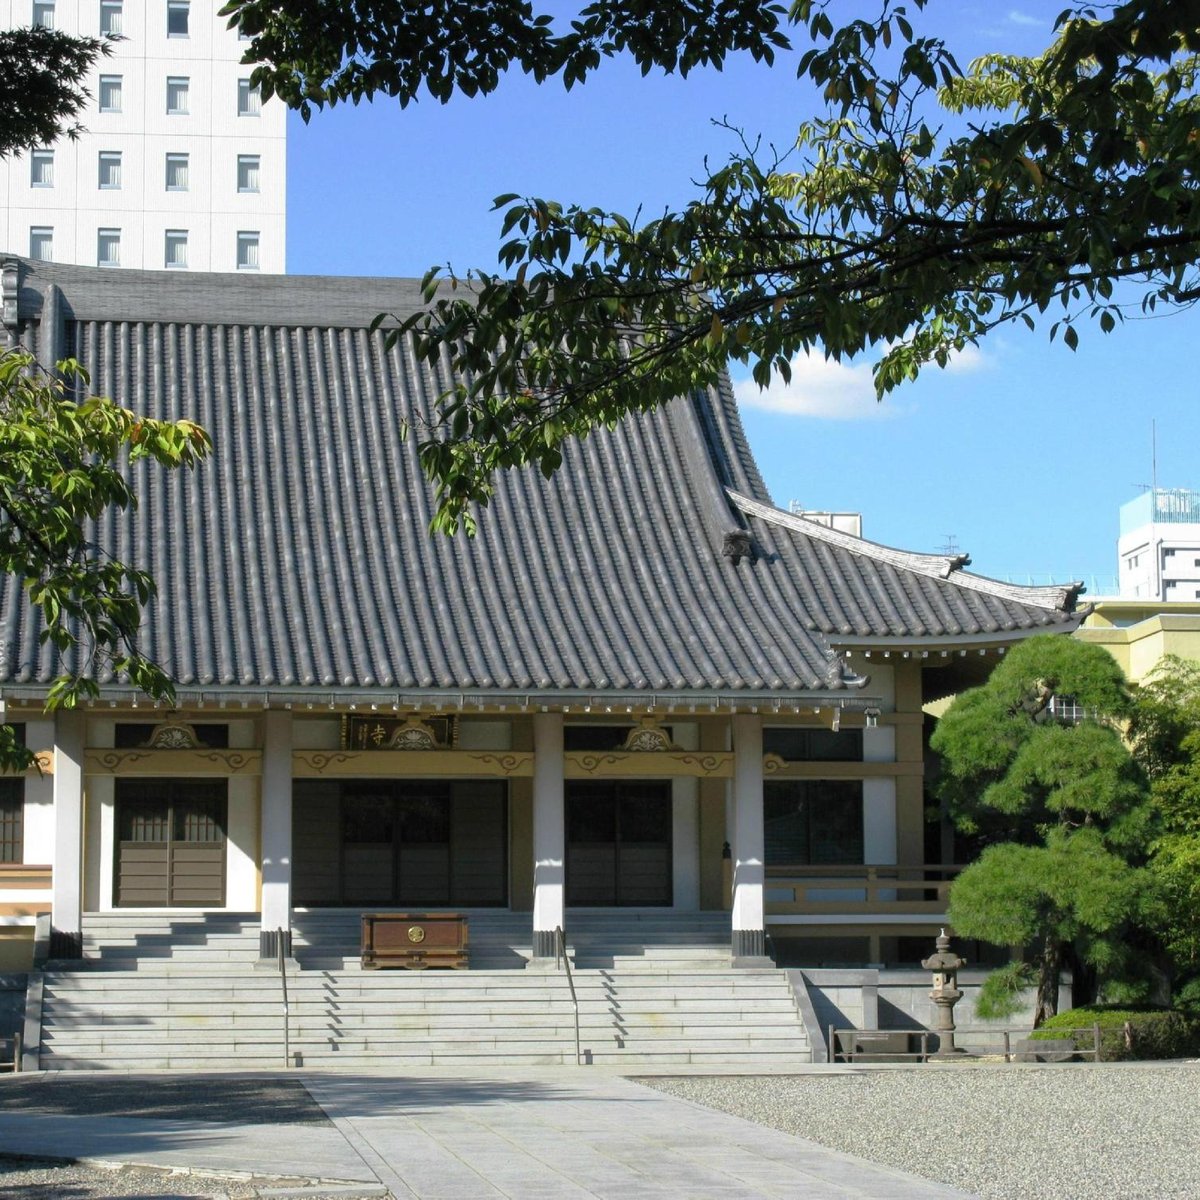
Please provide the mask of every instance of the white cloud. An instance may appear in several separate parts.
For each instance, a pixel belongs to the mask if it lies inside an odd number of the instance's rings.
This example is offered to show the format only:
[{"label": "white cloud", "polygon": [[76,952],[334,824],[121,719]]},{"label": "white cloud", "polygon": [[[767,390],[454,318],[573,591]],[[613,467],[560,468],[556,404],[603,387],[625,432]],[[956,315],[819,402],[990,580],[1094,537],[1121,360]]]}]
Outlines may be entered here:
[{"label": "white cloud", "polygon": [[[978,346],[967,344],[962,350],[952,354],[945,368],[947,372],[955,374],[967,374],[983,369],[988,365],[988,361]],[[926,370],[937,370],[935,366]]]},{"label": "white cloud", "polygon": [[1042,27],[1046,22],[1041,18],[1031,16],[1018,10],[1010,10],[1007,15],[1009,22],[1017,25],[1026,26],[1033,26]]},{"label": "white cloud", "polygon": [[760,389],[752,379],[739,380],[734,386],[735,395],[741,404],[770,411],[828,419],[857,420],[893,416],[892,406],[876,402],[870,364],[851,365],[827,360],[819,354],[804,353],[793,358],[791,381],[786,383],[776,375],[766,389]]},{"label": "white cloud", "polygon": [[[882,401],[876,400],[871,362],[847,363],[828,360],[818,353],[804,353],[793,358],[791,380],[786,383],[776,375],[764,390],[748,377],[734,382],[734,394],[743,406],[774,412],[823,419],[853,421],[893,418],[908,410],[899,399],[904,389],[891,393]],[[987,365],[983,355],[977,347],[969,346],[949,360],[946,370],[955,373],[969,373]],[[936,371],[937,367],[927,367],[926,371]]]}]

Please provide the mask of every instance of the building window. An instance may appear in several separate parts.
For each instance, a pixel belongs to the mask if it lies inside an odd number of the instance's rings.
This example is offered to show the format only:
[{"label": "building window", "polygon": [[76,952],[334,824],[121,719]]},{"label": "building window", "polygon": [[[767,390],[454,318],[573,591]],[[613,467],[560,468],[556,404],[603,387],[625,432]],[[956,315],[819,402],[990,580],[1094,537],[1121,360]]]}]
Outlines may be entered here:
[{"label": "building window", "polygon": [[120,113],[122,109],[122,77],[118,75],[101,75],[99,78],[98,93],[99,112]]},{"label": "building window", "polygon": [[834,730],[822,728],[790,727],[766,727],[763,732],[763,753],[776,755],[786,762],[809,762],[814,761],[837,762],[861,762],[863,757],[863,733],[861,729],[846,729]]},{"label": "building window", "polygon": [[123,4],[121,0],[101,0],[100,9],[100,34],[105,35],[119,35],[122,31]]},{"label": "building window", "polygon": [[189,13],[190,7],[189,0],[168,0],[167,7],[167,33],[169,37],[189,37]]},{"label": "building window", "polygon": [[32,7],[32,26],[51,29],[55,28],[55,5],[54,0],[34,0]]},{"label": "building window", "polygon": [[189,156],[185,153],[167,153],[166,158],[166,166],[165,185],[167,191],[187,191],[189,187]]},{"label": "building window", "polygon": [[259,233],[255,231],[238,231],[237,236],[237,269],[242,270],[259,270]]},{"label": "building window", "polygon": [[121,233],[120,229],[103,228],[98,230],[97,241],[97,265],[104,267],[116,267],[120,265],[120,255]]},{"label": "building window", "polygon": [[105,151],[98,153],[98,185],[100,189],[114,190],[121,188],[121,152]]},{"label": "building window", "polygon": [[31,155],[30,170],[30,182],[32,187],[53,187],[54,181],[53,177],[54,157],[54,150],[34,150]]},{"label": "building window", "polygon": [[237,111],[239,116],[259,116],[261,112],[261,94],[258,88],[252,86],[249,79],[238,79],[238,106]]},{"label": "building window", "polygon": [[839,865],[863,863],[863,823],[862,782],[855,780],[772,780],[764,783],[764,819],[765,861],[768,866]]},{"label": "building window", "polygon": [[29,250],[30,258],[42,261],[50,261],[53,256],[53,227],[30,227]]},{"label": "building window", "polygon": [[0,862],[13,863],[23,863],[23,831],[24,779],[10,777],[0,779]]},{"label": "building window", "polygon": [[189,77],[167,77],[166,110],[169,115],[186,115],[188,111]]},{"label": "building window", "polygon": [[167,230],[165,234],[165,249],[164,264],[167,269],[184,269],[188,266],[187,259],[188,232],[181,230]]},{"label": "building window", "polygon": [[239,155],[237,162],[237,188],[238,192],[257,193],[260,189],[259,179],[260,163],[260,157],[256,155]]}]

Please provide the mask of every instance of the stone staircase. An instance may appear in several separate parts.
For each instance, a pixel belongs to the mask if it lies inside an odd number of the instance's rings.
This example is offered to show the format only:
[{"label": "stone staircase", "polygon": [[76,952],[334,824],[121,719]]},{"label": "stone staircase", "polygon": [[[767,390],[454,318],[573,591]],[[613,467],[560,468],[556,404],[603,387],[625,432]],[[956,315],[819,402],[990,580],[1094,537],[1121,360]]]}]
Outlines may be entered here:
[{"label": "stone staircase", "polygon": [[[293,950],[301,969],[288,971],[290,1066],[399,1069],[430,1065],[509,1066],[574,1063],[574,1014],[565,972],[528,965],[528,914],[471,914],[472,969],[468,971],[362,971],[357,962],[357,914],[297,913]],[[285,1066],[281,990],[278,972],[257,966],[257,919],[235,914],[148,917],[144,914],[103,914],[85,919],[86,968],[45,972],[41,1054],[42,1069],[271,1069]],[[810,1062],[810,1047],[785,972],[730,968],[725,914],[570,913],[583,1061],[633,1070],[648,1066],[733,1065],[749,1070]],[[494,965],[517,960],[517,970]],[[340,939],[352,927],[353,943]]]}]

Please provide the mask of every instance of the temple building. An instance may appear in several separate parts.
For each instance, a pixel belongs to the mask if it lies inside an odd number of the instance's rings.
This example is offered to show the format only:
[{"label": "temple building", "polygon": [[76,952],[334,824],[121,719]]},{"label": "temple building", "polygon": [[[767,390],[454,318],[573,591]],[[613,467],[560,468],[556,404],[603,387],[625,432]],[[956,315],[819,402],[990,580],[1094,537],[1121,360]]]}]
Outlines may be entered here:
[{"label": "temple building", "polygon": [[783,950],[794,960],[887,961],[908,936],[925,944],[944,918],[946,874],[924,815],[923,703],[981,679],[1010,645],[1035,633],[1075,630],[1079,585],[1023,588],[970,574],[966,557],[897,551],[774,507],[754,463],[727,383],[570,444],[554,479],[526,470],[503,475],[473,537],[431,536],[432,494],[400,425],[425,422],[448,378],[368,327],[381,310],[404,316],[422,302],[417,284],[400,280],[117,272],[13,259],[3,263],[3,337],[47,362],[74,355],[89,369],[94,391],[154,417],[197,419],[212,435],[216,453],[193,473],[134,468],[138,512],[105,515],[96,532],[102,546],[153,574],[160,590],[145,612],[144,647],[178,683],[172,712],[105,676],[99,701],[48,716],[42,702],[59,669],[15,580],[4,585],[0,676],[6,721],[18,723],[43,769],[4,781],[0,881],[7,965],[28,964],[37,912],[52,912],[50,955],[61,962],[81,954],[88,921],[106,914],[250,913],[264,958],[290,952],[296,915],[321,910],[442,909],[515,914],[526,932],[520,964],[554,955],[556,932],[589,912],[707,914],[726,930],[731,961],[761,966]]}]

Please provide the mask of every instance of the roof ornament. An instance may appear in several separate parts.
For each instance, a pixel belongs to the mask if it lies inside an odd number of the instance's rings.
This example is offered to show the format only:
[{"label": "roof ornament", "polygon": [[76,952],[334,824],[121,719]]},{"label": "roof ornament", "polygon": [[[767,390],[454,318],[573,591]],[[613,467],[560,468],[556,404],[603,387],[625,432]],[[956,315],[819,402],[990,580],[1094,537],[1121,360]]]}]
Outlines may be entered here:
[{"label": "roof ornament", "polygon": [[831,690],[854,689],[860,689],[866,686],[870,681],[870,676],[856,674],[843,659],[832,655],[823,678],[824,685]]},{"label": "roof ornament", "polygon": [[20,264],[13,259],[6,259],[0,266],[0,320],[7,332],[4,337],[4,346],[14,346],[16,342],[16,333],[18,325],[19,276]]},{"label": "roof ornament", "polygon": [[415,714],[410,714],[392,736],[388,744],[388,749],[407,751],[422,751],[442,748],[432,727],[423,721]]},{"label": "roof ornament", "polygon": [[639,726],[630,731],[622,749],[628,752],[666,752],[678,749],[672,742],[667,732],[661,728],[657,720],[652,717],[643,717]]},{"label": "roof ornament", "polygon": [[201,743],[193,726],[185,721],[169,718],[154,727],[144,746],[148,748],[164,750],[192,750],[201,748]]},{"label": "roof ornament", "polygon": [[742,530],[725,532],[722,555],[730,560],[733,566],[738,566],[744,558],[755,561],[754,549],[749,532]]}]

